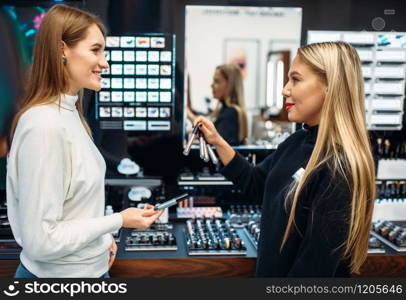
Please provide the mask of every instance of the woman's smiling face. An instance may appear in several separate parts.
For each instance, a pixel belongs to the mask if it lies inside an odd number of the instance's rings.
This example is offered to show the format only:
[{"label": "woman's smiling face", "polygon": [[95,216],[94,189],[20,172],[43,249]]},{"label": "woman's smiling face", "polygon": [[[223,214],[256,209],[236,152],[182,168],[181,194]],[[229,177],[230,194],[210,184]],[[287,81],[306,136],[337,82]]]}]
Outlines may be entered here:
[{"label": "woman's smiling face", "polygon": [[74,46],[70,48],[65,45],[63,51],[67,59],[66,67],[69,75],[69,92],[73,94],[77,93],[80,89],[85,88],[97,91],[101,89],[101,85],[100,83],[102,70],[109,67],[104,54],[105,43],[104,36],[97,25],[94,24],[88,28],[86,38],[80,41]]},{"label": "woman's smiling face", "polygon": [[318,125],[320,121],[321,110],[323,105],[327,89],[327,87],[319,75],[314,72],[311,68],[301,61],[300,57],[296,56],[294,59],[289,72],[289,79],[282,92],[283,95],[286,99],[285,106],[288,113],[288,119],[292,122],[305,123],[311,126]]}]

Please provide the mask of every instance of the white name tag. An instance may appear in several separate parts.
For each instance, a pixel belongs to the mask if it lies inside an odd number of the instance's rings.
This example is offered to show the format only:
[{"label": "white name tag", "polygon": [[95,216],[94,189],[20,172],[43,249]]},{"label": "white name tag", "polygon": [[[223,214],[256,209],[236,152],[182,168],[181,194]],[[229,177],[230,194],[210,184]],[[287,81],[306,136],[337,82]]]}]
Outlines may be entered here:
[{"label": "white name tag", "polygon": [[293,177],[295,181],[299,181],[300,179],[303,175],[305,171],[305,169],[301,168],[297,170],[292,176]]}]

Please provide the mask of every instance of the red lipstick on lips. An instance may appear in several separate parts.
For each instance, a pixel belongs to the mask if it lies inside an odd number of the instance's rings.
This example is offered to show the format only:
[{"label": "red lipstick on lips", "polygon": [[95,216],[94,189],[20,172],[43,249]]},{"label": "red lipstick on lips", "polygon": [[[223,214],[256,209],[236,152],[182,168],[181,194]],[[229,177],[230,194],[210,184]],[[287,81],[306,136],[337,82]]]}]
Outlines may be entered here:
[{"label": "red lipstick on lips", "polygon": [[295,105],[292,103],[285,103],[285,107],[286,111],[288,111]]}]

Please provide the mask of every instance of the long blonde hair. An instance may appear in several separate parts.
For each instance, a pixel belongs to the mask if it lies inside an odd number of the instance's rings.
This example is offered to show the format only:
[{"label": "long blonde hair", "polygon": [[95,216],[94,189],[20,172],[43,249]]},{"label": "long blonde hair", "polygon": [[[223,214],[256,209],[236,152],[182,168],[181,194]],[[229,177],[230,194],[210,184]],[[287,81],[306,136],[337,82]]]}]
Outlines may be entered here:
[{"label": "long blonde hair", "polygon": [[[215,67],[217,71],[218,70],[227,81],[227,89],[226,93],[227,97],[224,99],[224,105],[235,108],[238,114],[239,122],[239,142],[245,142],[248,134],[248,130],[246,110],[245,105],[243,85],[243,81],[240,68],[234,64],[226,64]],[[214,120],[218,115],[222,107],[222,103],[219,101],[211,116]]]},{"label": "long blonde hair", "polygon": [[315,146],[303,175],[292,189],[291,205],[289,217],[281,247],[281,251],[295,223],[295,212],[300,194],[313,171],[324,163],[331,165],[333,174],[338,174],[347,180],[352,194],[348,228],[348,239],[339,247],[344,247],[344,258],[350,260],[350,268],[352,273],[358,273],[367,256],[368,242],[375,196],[375,167],[370,144],[366,127],[364,100],[364,85],[359,57],[355,49],[347,43],[339,42],[326,42],[308,45],[300,48],[297,54],[300,60],[317,73],[327,86],[327,91],[322,109],[317,138]]},{"label": "long blonde hair", "polygon": [[[61,41],[65,42],[68,47],[73,47],[80,41],[86,38],[87,30],[91,25],[96,24],[99,28],[105,37],[106,32],[105,27],[95,15],[78,9],[61,4],[52,7],[46,14],[42,22],[37,35],[35,45],[33,52],[33,63],[30,72],[24,97],[21,102],[21,106],[13,120],[10,133],[10,141],[12,139],[19,120],[23,113],[34,106],[53,103],[58,99],[60,107],[60,95],[68,91],[68,74],[63,62]],[[83,91],[80,91],[78,100],[76,106],[82,123],[89,135],[91,135],[91,130],[86,121],[83,114]]]}]

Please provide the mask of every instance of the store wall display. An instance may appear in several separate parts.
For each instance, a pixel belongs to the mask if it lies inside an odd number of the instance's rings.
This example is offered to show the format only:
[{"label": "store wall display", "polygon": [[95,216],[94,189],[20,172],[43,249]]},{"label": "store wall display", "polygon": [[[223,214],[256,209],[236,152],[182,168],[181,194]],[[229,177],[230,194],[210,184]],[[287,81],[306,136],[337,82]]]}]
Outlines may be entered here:
[{"label": "store wall display", "polygon": [[103,72],[102,87],[100,92],[96,93],[96,116],[101,130],[145,131],[171,131],[173,119],[174,104],[175,56],[175,37],[171,35],[155,34],[145,34],[140,35],[112,36],[106,37],[105,57],[111,66]]},{"label": "store wall display", "polygon": [[368,130],[401,130],[404,111],[405,87],[406,59],[406,32],[365,32],[343,31],[308,31],[308,44],[317,42],[332,41],[342,41],[350,43],[356,48],[363,66],[363,75],[365,83],[364,89],[366,97],[365,102],[367,124]]}]

